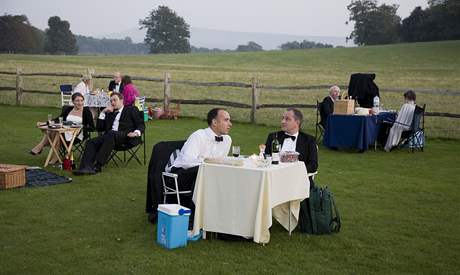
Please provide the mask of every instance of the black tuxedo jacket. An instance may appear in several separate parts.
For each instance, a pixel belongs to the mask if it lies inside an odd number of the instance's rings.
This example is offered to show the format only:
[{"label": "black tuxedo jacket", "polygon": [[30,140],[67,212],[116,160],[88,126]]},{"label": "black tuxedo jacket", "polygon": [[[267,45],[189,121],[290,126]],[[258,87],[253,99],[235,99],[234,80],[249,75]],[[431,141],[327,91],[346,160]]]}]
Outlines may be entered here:
[{"label": "black tuxedo jacket", "polygon": [[[299,160],[304,162],[307,168],[307,172],[310,173],[316,172],[318,167],[317,146],[314,137],[300,131],[296,143],[296,150],[299,154]],[[271,154],[272,148],[271,150],[271,146],[274,136],[275,136],[275,132],[269,134],[267,138],[266,145],[265,154]],[[276,132],[278,140],[282,146],[284,140],[284,131]]]},{"label": "black tuxedo jacket", "polygon": [[[141,112],[136,107],[130,106],[124,106],[121,115],[119,122],[118,132],[125,136],[129,133],[138,130],[142,133],[144,132],[145,128],[143,117],[143,111],[141,115]],[[116,117],[115,112],[106,113],[105,120],[98,119],[97,124],[97,130],[101,132],[107,132],[111,131],[113,123]],[[135,138],[129,138],[128,141],[130,144],[135,145],[140,143],[140,136]]]},{"label": "black tuxedo jacket", "polygon": [[[114,80],[111,80],[109,84],[108,89],[110,91],[114,91],[116,86],[116,84]],[[120,83],[120,85],[119,92],[122,93],[123,91],[123,83]]]},{"label": "black tuxedo jacket", "polygon": [[328,116],[334,112],[334,103],[330,96],[326,96],[321,103],[320,112],[320,119],[321,117],[320,123],[325,129],[326,125],[326,124]]}]

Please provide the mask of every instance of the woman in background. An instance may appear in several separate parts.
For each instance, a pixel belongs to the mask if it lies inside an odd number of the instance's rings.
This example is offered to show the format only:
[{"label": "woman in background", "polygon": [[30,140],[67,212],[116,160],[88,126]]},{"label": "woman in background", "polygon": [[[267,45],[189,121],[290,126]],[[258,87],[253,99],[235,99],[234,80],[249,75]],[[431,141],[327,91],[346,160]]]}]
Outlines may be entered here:
[{"label": "woman in background", "polygon": [[[83,107],[84,103],[84,96],[80,93],[76,93],[72,94],[72,101],[74,106],[70,106],[63,110],[61,114],[54,122],[59,122],[59,117],[63,117],[63,121],[71,121],[83,125],[83,130],[77,137],[74,142],[80,142],[85,139],[89,136],[89,132],[94,131],[95,128],[93,118],[91,112],[88,107]],[[33,148],[29,151],[32,155],[36,155],[42,152],[43,148],[50,145],[46,135],[44,135],[41,141]],[[70,142],[72,135],[71,133],[65,133],[64,139]],[[57,161],[56,156],[49,162],[53,163]],[[43,123],[38,121],[37,126]]]},{"label": "woman in background", "polygon": [[126,75],[122,78],[123,93],[124,101],[124,106],[133,106],[136,98],[137,96],[138,98],[140,94],[135,86],[132,82],[130,76]]},{"label": "woman in background", "polygon": [[79,93],[85,96],[89,94],[90,94],[91,82],[92,81],[91,78],[87,75],[83,75],[80,83],[76,85],[73,91],[73,93]]},{"label": "woman in background", "polygon": [[409,130],[411,126],[416,105],[415,100],[416,102],[416,93],[410,90],[406,92],[405,91],[404,96],[405,102],[398,113],[396,120],[393,125],[388,136],[384,149],[385,151],[389,152],[393,147],[398,145],[399,141],[400,141],[402,132]]}]

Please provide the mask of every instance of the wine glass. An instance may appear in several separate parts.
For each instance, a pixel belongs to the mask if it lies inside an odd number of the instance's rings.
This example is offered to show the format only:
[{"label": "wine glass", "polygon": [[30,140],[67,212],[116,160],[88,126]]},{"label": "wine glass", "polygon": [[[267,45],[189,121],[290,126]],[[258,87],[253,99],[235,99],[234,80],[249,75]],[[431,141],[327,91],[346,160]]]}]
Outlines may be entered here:
[{"label": "wine glass", "polygon": [[240,146],[232,146],[232,155],[235,157],[239,157],[240,153]]}]

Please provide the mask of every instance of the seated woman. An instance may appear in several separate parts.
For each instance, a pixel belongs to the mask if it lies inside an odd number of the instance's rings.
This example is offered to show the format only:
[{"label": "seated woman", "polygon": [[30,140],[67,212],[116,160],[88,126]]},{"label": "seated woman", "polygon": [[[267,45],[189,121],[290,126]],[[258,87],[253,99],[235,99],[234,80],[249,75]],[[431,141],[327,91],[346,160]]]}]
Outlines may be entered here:
[{"label": "seated woman", "polygon": [[398,145],[401,138],[402,132],[409,130],[412,123],[414,112],[416,105],[415,103],[416,99],[416,93],[410,90],[406,92],[405,91],[404,96],[406,103],[402,105],[401,109],[398,113],[396,120],[390,130],[384,149],[385,151],[389,152],[393,147]]},{"label": "seated woman", "polygon": [[[95,131],[94,123],[92,115],[88,107],[83,107],[84,103],[84,96],[80,93],[75,93],[71,95],[74,106],[70,106],[63,110],[59,117],[62,117],[64,121],[70,121],[84,125],[83,126],[83,130],[77,137],[74,142],[77,143],[83,140],[88,137],[90,131]],[[44,147],[50,145],[46,135],[44,135],[41,141],[33,148],[29,151],[32,155],[36,155],[41,153]],[[65,133],[65,140],[70,141],[73,136],[69,133]],[[57,161],[56,156],[49,163],[54,163]],[[43,123],[42,122],[38,122],[37,126]],[[60,119],[58,118],[54,121],[56,122]]]},{"label": "seated woman", "polygon": [[89,75],[83,75],[81,79],[81,82],[74,87],[73,93],[79,93],[83,95],[84,96],[88,95],[90,93],[91,81],[92,81]]},{"label": "seated woman", "polygon": [[130,76],[126,75],[127,76],[123,76],[122,81],[124,102],[124,106],[133,106],[136,98],[140,95],[137,89],[132,82]]}]

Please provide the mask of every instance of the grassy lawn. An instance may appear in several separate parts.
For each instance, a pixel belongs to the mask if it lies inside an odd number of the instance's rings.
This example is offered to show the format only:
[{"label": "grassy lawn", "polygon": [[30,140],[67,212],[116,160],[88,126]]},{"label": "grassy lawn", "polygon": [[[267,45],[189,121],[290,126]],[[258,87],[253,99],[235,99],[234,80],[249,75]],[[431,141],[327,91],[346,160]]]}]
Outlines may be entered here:
[{"label": "grassy lawn", "polygon": [[[460,186],[460,169],[456,161],[460,153],[460,142],[456,140],[444,140],[428,139],[425,153],[412,153],[401,151],[387,153],[370,151],[360,154],[354,152],[332,151],[320,146],[319,157],[320,165],[317,183],[330,186],[335,195],[343,221],[342,230],[339,234],[326,236],[310,236],[295,232],[291,237],[275,221],[271,231],[271,241],[266,247],[253,243],[227,242],[216,240],[203,240],[189,244],[186,248],[169,251],[155,245],[156,226],[149,224],[144,213],[147,167],[131,163],[127,168],[117,168],[110,164],[98,176],[74,177],[73,183],[41,188],[14,189],[0,192],[0,274],[140,274],[163,273],[348,273],[358,274],[379,273],[383,274],[406,273],[458,273],[460,244]],[[0,105],[0,116],[6,118],[0,121],[0,163],[14,163],[32,165],[43,165],[46,151],[37,157],[26,153],[40,138],[40,132],[33,127],[36,120],[45,118],[48,113],[58,114],[58,109],[48,108],[16,107]],[[184,139],[194,130],[205,126],[205,122],[197,119],[184,118],[176,121],[151,121],[147,123],[148,152],[157,141]],[[257,145],[265,140],[267,133],[275,128],[235,122],[231,135],[235,144],[241,145],[242,155],[257,152]],[[68,173],[54,168],[48,168],[59,175]]]},{"label": "grassy lawn", "polygon": [[[377,76],[375,81],[380,88],[402,88],[400,93],[381,91],[381,102],[385,108],[398,110],[402,104],[404,89],[434,89],[459,91],[460,75],[460,41],[446,41],[442,42],[418,43],[363,47],[241,53],[156,55],[138,56],[55,56],[33,55],[0,55],[0,70],[15,71],[18,66],[25,72],[61,72],[84,73],[87,68],[93,68],[97,74],[111,74],[118,70],[125,74],[139,76],[162,77],[165,72],[170,72],[173,80],[188,80],[208,82],[229,81],[250,83],[252,77],[256,77],[262,85],[290,86],[295,85],[311,85],[348,84],[350,75],[357,72],[374,72]],[[171,89],[173,99],[219,99],[247,103],[251,102],[250,89],[223,87],[197,87],[173,83]],[[24,77],[24,88],[56,91],[56,96],[37,96],[33,94],[25,94],[24,101],[26,105],[58,106],[61,102],[58,93],[58,85],[64,83],[78,84],[79,79],[68,77]],[[260,104],[279,103],[289,104],[294,103],[315,104],[317,100],[322,100],[328,92],[324,89],[291,91],[285,90],[277,91],[260,89]],[[460,113],[459,95],[418,93],[417,102],[421,104],[426,103],[428,112],[439,112]],[[460,119],[429,117],[427,121],[428,136],[460,138]],[[150,97],[163,98],[163,84],[143,81],[134,81],[142,94]],[[257,111],[257,119],[259,123],[271,126],[277,124],[279,109],[262,109]],[[182,113],[188,116],[201,117],[210,106],[182,105]],[[249,121],[249,109],[233,109],[234,118],[239,121]],[[14,103],[14,92],[1,92],[0,103]],[[15,76],[0,75],[2,86],[15,86]],[[97,79],[94,86],[107,88],[108,79]],[[314,119],[315,109],[304,110],[308,122]]]}]

